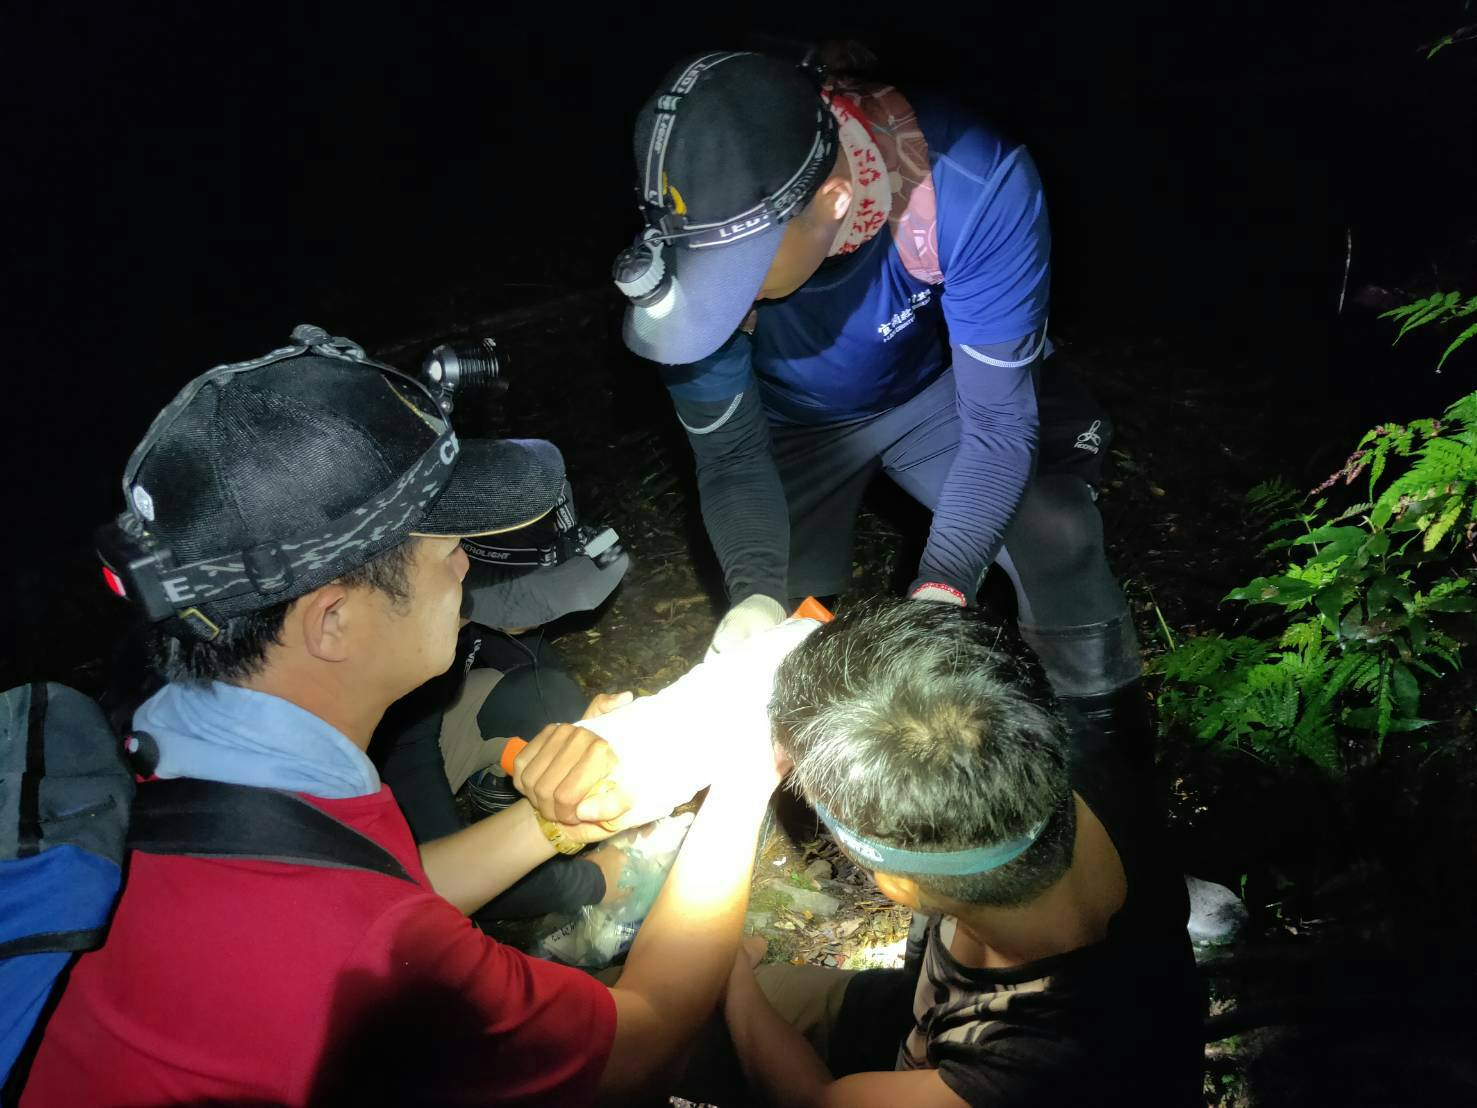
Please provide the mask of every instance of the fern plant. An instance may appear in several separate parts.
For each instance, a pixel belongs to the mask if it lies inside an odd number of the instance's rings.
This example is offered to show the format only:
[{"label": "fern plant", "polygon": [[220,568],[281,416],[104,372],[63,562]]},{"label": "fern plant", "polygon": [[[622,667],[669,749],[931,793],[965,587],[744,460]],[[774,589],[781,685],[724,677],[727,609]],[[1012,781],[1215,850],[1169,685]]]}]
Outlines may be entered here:
[{"label": "fern plant", "polygon": [[[1401,321],[1401,327],[1395,339],[1397,343],[1411,330],[1433,324],[1443,324],[1477,315],[1477,295],[1464,300],[1458,291],[1438,292],[1409,304],[1382,313],[1381,318],[1389,318]],[[1477,322],[1473,322],[1460,331],[1438,359],[1437,372],[1441,370],[1452,353],[1477,335]]]},{"label": "fern plant", "polygon": [[[1187,722],[1199,739],[1280,762],[1304,758],[1332,773],[1344,768],[1339,735],[1362,732],[1372,738],[1376,755],[1390,734],[1427,726],[1420,710],[1423,682],[1439,678],[1461,663],[1456,622],[1470,623],[1477,604],[1472,551],[1477,532],[1477,392],[1454,403],[1441,418],[1380,426],[1366,434],[1343,467],[1314,492],[1310,509],[1270,524],[1278,538],[1265,548],[1285,562],[1279,574],[1257,578],[1228,594],[1227,599],[1273,610],[1254,635],[1191,637],[1150,666],[1165,678],[1159,700],[1162,717]],[[1288,486],[1268,483],[1248,494],[1248,510],[1266,517],[1289,506]],[[1333,507],[1327,494],[1341,485],[1368,493],[1352,505]]]}]

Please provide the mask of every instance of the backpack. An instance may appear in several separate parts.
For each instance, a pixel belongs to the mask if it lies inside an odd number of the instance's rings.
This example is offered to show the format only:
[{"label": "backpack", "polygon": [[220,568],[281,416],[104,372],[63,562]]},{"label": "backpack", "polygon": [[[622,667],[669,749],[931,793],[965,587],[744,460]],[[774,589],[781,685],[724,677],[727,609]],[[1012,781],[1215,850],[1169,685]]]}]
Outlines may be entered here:
[{"label": "backpack", "polygon": [[101,946],[124,877],[126,850],[205,857],[236,857],[365,870],[414,882],[402,865],[383,847],[290,792],[190,779],[152,781],[138,785],[114,733],[96,702],[67,686],[40,682],[0,693],[0,1080],[5,1084],[0,1103],[14,1104],[44,1023],[61,992],[59,983],[77,953]]}]

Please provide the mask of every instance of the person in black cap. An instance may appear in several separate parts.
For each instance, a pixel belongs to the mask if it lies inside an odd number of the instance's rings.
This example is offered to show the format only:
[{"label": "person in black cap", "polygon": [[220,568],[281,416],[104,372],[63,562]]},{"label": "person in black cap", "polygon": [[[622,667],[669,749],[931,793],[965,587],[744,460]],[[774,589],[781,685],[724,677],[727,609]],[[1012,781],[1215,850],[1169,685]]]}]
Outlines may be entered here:
[{"label": "person in black cap", "polygon": [[1054,361],[1047,335],[1050,234],[1042,185],[1028,151],[949,103],[907,98],[894,87],[825,76],[812,66],[753,53],[716,51],[679,63],[639,113],[634,142],[644,233],[616,262],[616,283],[630,299],[623,335],[631,351],[658,364],[696,458],[704,520],[722,566],[731,606],[712,639],[717,652],[782,619],[792,598],[843,592],[850,581],[854,522],[865,486],[881,471],[934,513],[928,541],[908,593],[912,598],[969,606],[990,563],[1000,564],[1016,587],[1019,627],[1078,723],[1078,745],[1121,744],[1146,759],[1149,739],[1135,628],[1107,561],[1091,484],[1100,476],[1111,431],[1107,417]]},{"label": "person in black cap", "polygon": [[[778,775],[767,726],[749,729],[710,752],[713,785],[615,986],[501,946],[475,929],[465,916],[539,863],[609,836],[633,802],[622,792],[591,793],[616,765],[607,743],[577,726],[546,727],[516,759],[514,781],[527,800],[420,849],[364,751],[386,707],[453,663],[468,562],[461,539],[520,529],[554,509],[564,481],[562,458],[546,441],[458,441],[438,400],[419,383],[316,328],[300,327],[289,345],[254,361],[221,366],[192,381],[156,419],[124,471],[125,512],[98,536],[107,580],[157,628],[156,656],[169,681],[135,713],[132,745],[153,747],[156,775],[279,790],[345,826],[395,865],[376,869],[279,861],[267,850],[234,857],[135,851],[105,946],[80,957],[46,1028],[19,1103],[26,1105],[217,1103],[583,1103],[635,1094],[670,1065],[716,1000],[736,953],[759,824]],[[688,799],[645,796],[653,811]],[[138,803],[163,783],[141,782]],[[257,827],[235,828],[248,843]]]},{"label": "person in black cap", "polygon": [[[933,513],[929,537],[907,595],[914,599],[968,606],[990,564],[1000,565],[1015,586],[1018,630],[1040,661],[1072,726],[1074,756],[1089,761],[1112,748],[1145,771],[1152,763],[1152,735],[1136,631],[1122,591],[1107,563],[1095,493],[1111,436],[1111,421],[1053,354],[1047,334],[1051,236],[1041,182],[1028,151],[944,99],[908,99],[898,89],[759,54],[732,51],[703,54],[677,64],[637,116],[634,146],[644,233],[615,263],[615,282],[630,300],[622,334],[631,351],[657,363],[694,452],[704,521],[722,566],[731,607],[713,634],[712,650],[721,652],[783,619],[792,598],[838,594],[849,586],[855,520],[865,488],[880,471]],[[1244,907],[1223,887],[1191,878],[1194,934],[1208,942],[1230,941],[1246,917]]]}]

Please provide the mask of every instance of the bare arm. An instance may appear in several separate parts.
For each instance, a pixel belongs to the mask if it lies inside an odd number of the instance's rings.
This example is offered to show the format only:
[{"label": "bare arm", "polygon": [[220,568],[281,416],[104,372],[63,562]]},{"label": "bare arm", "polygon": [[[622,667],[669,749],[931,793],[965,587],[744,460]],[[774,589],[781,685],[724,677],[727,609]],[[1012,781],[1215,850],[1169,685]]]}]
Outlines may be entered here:
[{"label": "bare arm", "polygon": [[[465,913],[474,912],[557,852],[539,826],[535,804],[525,799],[458,832],[420,846],[421,861],[434,890]],[[578,803],[592,783],[604,777],[617,762],[606,743],[591,733],[571,724],[552,724],[544,728],[520,757],[521,773],[533,775],[543,789],[535,798],[550,817],[567,819],[564,834],[581,842],[595,842],[607,837],[612,832],[596,824],[580,823],[567,807],[556,812],[555,796]],[[629,702],[631,693],[597,695],[586,712],[586,720]]]},{"label": "bare arm", "polygon": [[735,1049],[752,1088],[763,1093],[767,1102],[783,1108],[888,1108],[904,1104],[921,1108],[956,1108],[967,1103],[946,1086],[935,1070],[866,1072],[836,1079],[805,1038],[777,1014],[757,985],[747,959],[741,956],[730,979],[724,1008]]},{"label": "bare arm", "polygon": [[758,986],[748,956],[741,954],[732,970],[725,999],[724,1012],[736,1052],[751,1087],[764,1092],[769,1100],[778,1105],[810,1105],[819,1103],[825,1091],[834,1081],[831,1071],[806,1039],[774,1010]]},{"label": "bare arm", "polygon": [[421,863],[435,891],[467,915],[476,911],[556,852],[539,828],[532,805],[526,800],[521,800],[508,808],[453,834],[422,845],[420,851]]},{"label": "bare arm", "polygon": [[748,898],[757,833],[773,780],[766,789],[747,782],[716,783],[709,792],[657,901],[638,934],[618,984],[611,990],[617,1007],[617,1028],[612,1052],[602,1079],[602,1092],[608,1100],[629,1096],[668,1074],[704,1019],[712,1012],[734,960]]},{"label": "bare arm", "polygon": [[[619,983],[611,989],[617,1012],[615,1040],[600,1086],[606,1100],[619,1100],[647,1090],[672,1071],[702,1022],[713,1011],[733,964],[749,892],[757,833],[769,798],[780,776],[766,720],[726,741],[708,793],[659,896],[636,937]],[[519,754],[514,763],[514,784],[546,815],[572,826],[579,835],[604,833],[598,824],[577,821],[614,819],[631,806],[629,798],[593,790],[618,764],[606,741],[581,728],[566,725],[548,730]]]}]

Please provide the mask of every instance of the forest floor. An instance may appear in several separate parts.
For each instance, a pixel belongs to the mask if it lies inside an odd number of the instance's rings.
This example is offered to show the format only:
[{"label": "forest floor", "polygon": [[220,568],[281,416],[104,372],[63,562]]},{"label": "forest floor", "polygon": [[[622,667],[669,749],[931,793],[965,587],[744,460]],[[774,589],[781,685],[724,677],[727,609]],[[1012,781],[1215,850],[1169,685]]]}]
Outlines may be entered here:
[{"label": "forest floor", "polygon": [[[1216,1040],[1207,1045],[1207,1105],[1310,1103],[1408,1104],[1451,1099],[1450,1089],[1477,1089],[1462,1043],[1472,1013],[1471,978],[1452,996],[1450,972],[1466,965],[1465,930],[1473,909],[1471,882],[1477,761],[1471,756],[1473,682],[1459,675],[1441,696],[1443,723],[1340,780],[1206,749],[1182,734],[1161,735],[1158,760],[1170,798],[1168,834],[1185,871],[1235,888],[1247,901],[1251,924],[1234,948],[1198,952],[1207,981]],[[1171,338],[1109,344],[1065,343],[1063,349],[1116,423],[1110,475],[1099,491],[1111,562],[1125,586],[1148,660],[1184,634],[1233,627],[1237,615],[1220,604],[1227,591],[1261,572],[1265,535],[1245,506],[1246,490],[1274,476],[1308,488],[1339,466],[1354,444],[1332,441],[1312,408],[1289,400],[1286,382],[1235,355],[1192,356]],[[517,370],[505,426],[554,438],[565,452],[582,514],[616,527],[635,560],[619,592],[598,613],[567,619],[553,629],[558,648],[590,690],[658,690],[700,659],[722,609],[719,576],[701,529],[689,453],[654,374],[622,353],[607,300],[522,325],[515,336],[531,372]],[[814,818],[789,804],[789,816],[767,841],[756,872],[749,927],[769,938],[769,959],[860,968],[899,964],[909,920],[840,854]],[[837,604],[896,591],[910,579],[927,529],[927,515],[883,480],[869,495],[858,529],[852,587]],[[1013,601],[1003,581],[989,581],[983,595],[1004,620]]]},{"label": "forest floor", "polygon": [[[1467,1056],[1475,976],[1466,934],[1477,907],[1477,759],[1472,758],[1472,681],[1458,674],[1427,709],[1441,724],[1388,745],[1381,759],[1340,779],[1205,749],[1181,734],[1161,735],[1158,761],[1170,795],[1168,835],[1185,871],[1237,889],[1251,911],[1248,931],[1231,950],[1202,952],[1216,1022],[1207,1051],[1206,1104],[1442,1104],[1477,1099],[1477,1071]],[[625,354],[619,342],[617,306],[605,292],[590,291],[483,319],[458,312],[377,353],[410,369],[435,340],[491,332],[513,356],[511,390],[495,413],[464,412],[494,432],[551,438],[563,450],[582,517],[615,527],[634,561],[620,589],[600,610],[560,620],[548,634],[587,690],[654,692],[699,661],[722,609],[720,580],[699,519],[690,457],[655,373]],[[1062,345],[1116,423],[1110,474],[1100,491],[1110,559],[1130,599],[1146,659],[1164,651],[1169,637],[1232,626],[1236,615],[1220,605],[1227,591],[1260,572],[1261,533],[1243,506],[1247,489],[1278,474],[1305,488],[1339,467],[1352,445],[1319,434],[1316,411],[1287,399],[1283,381],[1233,354],[1191,355],[1189,342],[1158,339]],[[793,814],[765,845],[756,876],[749,927],[769,937],[771,959],[859,968],[898,964],[909,919],[840,854],[813,818]],[[20,634],[7,679],[43,674],[100,692],[122,619],[104,595],[76,584],[92,577],[90,552],[52,551],[21,567],[10,593]],[[882,481],[860,517],[852,587],[837,603],[896,590],[910,578],[927,528],[927,515]],[[987,580],[985,601],[1008,621],[1010,590]]]}]

